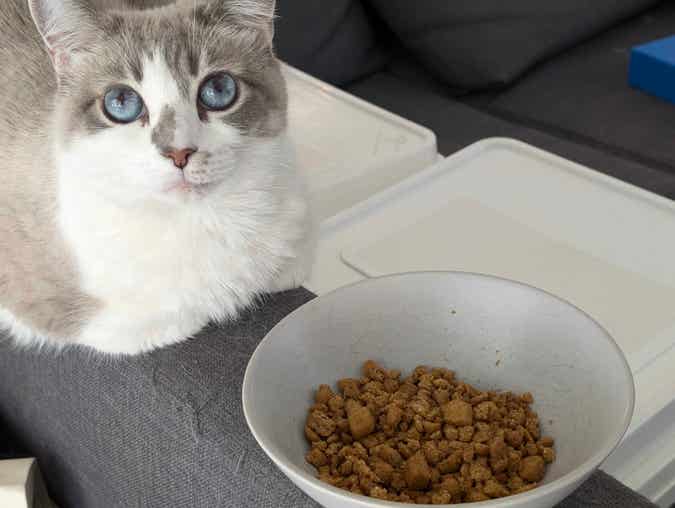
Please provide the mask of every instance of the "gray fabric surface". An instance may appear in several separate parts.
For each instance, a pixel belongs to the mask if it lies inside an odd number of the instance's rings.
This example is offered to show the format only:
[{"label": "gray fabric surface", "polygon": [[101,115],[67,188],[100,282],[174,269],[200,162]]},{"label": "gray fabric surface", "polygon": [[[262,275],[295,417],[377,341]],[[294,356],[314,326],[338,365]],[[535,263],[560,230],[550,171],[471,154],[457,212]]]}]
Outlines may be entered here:
[{"label": "gray fabric surface", "polygon": [[278,0],[277,5],[277,15],[275,44],[279,57],[291,64],[325,81],[335,84],[347,83],[383,68],[386,62],[386,56],[360,0],[332,0],[328,2],[299,2],[295,0]]},{"label": "gray fabric surface", "polygon": [[675,173],[675,105],[630,88],[627,81],[630,47],[673,34],[675,27],[675,2],[669,1],[645,15],[615,28],[602,36],[542,65],[515,86],[487,104],[488,110],[515,122],[549,130],[559,136],[573,138],[582,143],[592,144],[625,157],[641,161],[645,164]]},{"label": "gray fabric surface", "polygon": [[25,447],[11,430],[6,422],[2,419],[0,410],[0,460],[19,458],[24,458],[29,456],[29,454]]},{"label": "gray fabric surface", "polygon": [[654,4],[659,0],[571,0],[542,2],[538,0],[484,0],[473,2],[442,2],[435,0],[367,0],[375,8],[401,40],[431,72],[440,77],[449,85],[470,90],[481,89],[508,84],[533,65],[542,60],[604,30],[625,17],[634,15]]},{"label": "gray fabric surface", "polygon": [[241,385],[248,360],[258,342],[277,321],[313,296],[300,290],[268,298],[258,311],[252,311],[236,323],[208,330],[191,342],[136,359],[108,360],[80,351],[71,351],[58,355],[19,351],[5,343],[0,343],[0,412],[12,427],[20,433],[38,460],[52,497],[63,508],[112,508],[116,507],[163,508],[243,508],[315,507],[313,503],[289,483],[258,447],[246,427],[241,406]]},{"label": "gray fabric surface", "polygon": [[[315,504],[289,483],[261,451],[246,428],[240,401],[241,384],[247,362],[257,344],[270,328],[291,311],[313,297],[308,291],[299,290],[272,297],[234,324],[209,329],[193,341],[136,359],[106,360],[81,351],[71,351],[58,355],[18,350],[0,341],[0,411],[14,429],[19,431],[37,457],[52,497],[62,508],[169,508],[317,508]],[[561,508],[621,507],[648,508],[651,504],[600,472],[562,504]]]},{"label": "gray fabric surface", "polygon": [[632,160],[622,152],[609,150],[604,146],[578,142],[571,136],[566,137],[501,119],[420,86],[413,85],[388,73],[379,73],[349,87],[348,90],[356,95],[418,123],[427,126],[437,134],[440,152],[448,155],[472,143],[488,137],[509,137],[518,139],[664,196],[675,199],[675,176],[668,169],[645,164],[638,157]]}]

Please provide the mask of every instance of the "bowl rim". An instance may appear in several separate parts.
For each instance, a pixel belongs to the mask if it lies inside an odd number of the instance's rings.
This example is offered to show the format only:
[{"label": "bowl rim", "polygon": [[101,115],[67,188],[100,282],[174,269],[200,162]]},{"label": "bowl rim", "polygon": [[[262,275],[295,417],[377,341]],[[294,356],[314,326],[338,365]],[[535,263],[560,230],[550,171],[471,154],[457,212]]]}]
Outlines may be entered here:
[{"label": "bowl rim", "polygon": [[414,505],[407,503],[379,500],[366,496],[354,494],[330,485],[307,473],[292,463],[287,463],[271,451],[270,444],[267,439],[260,435],[251,421],[247,389],[251,382],[251,371],[262,349],[271,339],[273,332],[287,321],[291,320],[308,306],[315,305],[321,300],[363,285],[371,284],[386,279],[411,278],[422,275],[457,276],[490,280],[504,282],[546,295],[570,307],[589,320],[601,330],[610,347],[615,350],[622,366],[628,386],[628,399],[620,432],[587,460],[568,473],[553,481],[542,485],[528,492],[491,500],[471,503],[475,508],[512,508],[514,501],[530,502],[555,492],[571,488],[592,475],[618,446],[628,430],[633,417],[635,405],[635,380],[625,355],[613,337],[602,324],[586,312],[567,300],[543,289],[518,281],[486,273],[462,271],[410,271],[368,278],[334,289],[305,303],[287,315],[269,331],[260,342],[251,356],[247,365],[242,386],[242,405],[245,418],[250,431],[260,447],[282,472],[304,490],[308,488],[322,492],[325,496],[354,503],[363,508],[395,508],[404,506],[441,507],[455,507],[461,504],[429,505]]}]

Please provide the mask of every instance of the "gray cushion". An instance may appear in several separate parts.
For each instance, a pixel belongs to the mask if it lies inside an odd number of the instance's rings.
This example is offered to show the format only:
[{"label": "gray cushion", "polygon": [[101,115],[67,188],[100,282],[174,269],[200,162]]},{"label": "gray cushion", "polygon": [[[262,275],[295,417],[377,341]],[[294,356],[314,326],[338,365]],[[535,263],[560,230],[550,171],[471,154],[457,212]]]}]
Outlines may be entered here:
[{"label": "gray cushion", "polygon": [[433,0],[368,0],[405,44],[429,69],[451,86],[472,90],[504,85],[511,82],[534,64],[597,33],[626,17],[637,13],[655,4],[657,0],[575,0],[553,1],[527,0],[485,0],[470,2],[456,2]]},{"label": "gray cushion", "polygon": [[29,454],[18,438],[16,436],[16,432],[13,431],[8,424],[2,417],[0,411],[0,460],[20,458],[28,457]]},{"label": "gray cushion", "polygon": [[241,388],[245,369],[252,352],[266,332],[283,317],[313,296],[308,291],[298,290],[270,297],[236,323],[206,330],[197,338],[184,344],[132,359],[114,359],[96,356],[84,351],[69,350],[60,354],[19,350],[0,339],[0,414],[19,433],[38,460],[53,500],[62,508],[215,508],[318,508],[315,504],[291,484],[267,458],[251,436],[245,423],[241,403]]},{"label": "gray cushion", "polygon": [[295,0],[279,0],[277,5],[276,44],[278,55],[288,63],[333,84],[344,84],[380,69],[386,64],[385,56],[360,0],[332,0],[328,2],[299,2]]},{"label": "gray cushion", "polygon": [[[37,457],[52,496],[61,508],[320,508],[284,478],[257,445],[245,426],[240,397],[243,376],[250,354],[269,329],[292,310],[313,297],[304,289],[270,297],[257,310],[250,311],[239,321],[226,326],[210,328],[190,342],[135,359],[115,360],[73,350],[58,354],[19,350],[0,340],[0,412],[21,433]],[[605,508],[623,506],[654,508],[651,504],[603,473],[596,474],[559,508]]]},{"label": "gray cushion", "polygon": [[662,6],[591,41],[541,66],[511,89],[494,99],[488,107],[493,112],[518,123],[524,123],[574,139],[666,171],[675,172],[675,104],[663,101],[631,88],[628,84],[629,51],[632,46],[672,34],[675,26],[675,2],[665,2]]},{"label": "gray cushion", "polygon": [[499,118],[423,88],[409,83],[387,73],[379,73],[348,88],[352,93],[432,129],[437,134],[440,152],[448,155],[472,143],[485,138],[502,136],[516,138],[628,182],[668,197],[675,199],[675,177],[670,171],[634,160],[627,159],[622,152],[577,142],[574,136],[559,135]]}]

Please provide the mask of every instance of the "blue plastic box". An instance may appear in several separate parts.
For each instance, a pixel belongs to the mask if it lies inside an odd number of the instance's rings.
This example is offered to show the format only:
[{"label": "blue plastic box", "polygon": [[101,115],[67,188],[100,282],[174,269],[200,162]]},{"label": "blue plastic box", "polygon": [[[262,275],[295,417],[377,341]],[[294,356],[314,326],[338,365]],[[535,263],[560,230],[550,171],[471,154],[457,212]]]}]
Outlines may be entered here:
[{"label": "blue plastic box", "polygon": [[675,104],[675,35],[643,45],[634,47],[631,52],[631,59],[629,69],[629,85],[669,101]]}]

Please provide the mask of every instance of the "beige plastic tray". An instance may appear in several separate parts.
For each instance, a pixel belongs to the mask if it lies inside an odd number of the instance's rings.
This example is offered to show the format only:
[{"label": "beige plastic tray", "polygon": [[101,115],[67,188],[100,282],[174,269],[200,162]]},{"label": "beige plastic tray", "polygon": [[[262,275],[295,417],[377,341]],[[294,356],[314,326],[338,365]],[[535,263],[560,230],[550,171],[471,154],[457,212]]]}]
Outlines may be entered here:
[{"label": "beige plastic tray", "polygon": [[316,215],[320,221],[340,212],[434,163],[438,159],[436,137],[431,131],[359,99],[287,65],[283,65],[283,71],[288,83],[289,97],[289,132],[295,146],[299,164],[306,175]]}]

